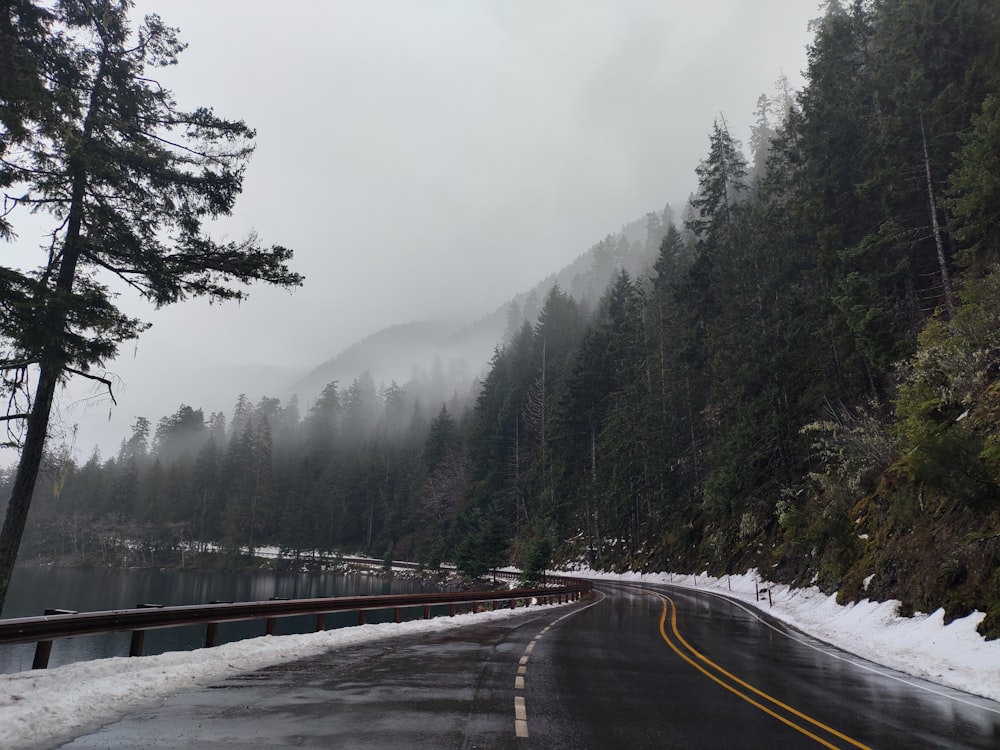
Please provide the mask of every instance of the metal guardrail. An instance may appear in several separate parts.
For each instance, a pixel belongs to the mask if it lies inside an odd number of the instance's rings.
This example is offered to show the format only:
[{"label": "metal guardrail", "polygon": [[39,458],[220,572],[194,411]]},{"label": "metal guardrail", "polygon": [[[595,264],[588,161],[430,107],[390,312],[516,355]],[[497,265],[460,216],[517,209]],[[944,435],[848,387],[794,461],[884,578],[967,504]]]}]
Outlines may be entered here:
[{"label": "metal guardrail", "polygon": [[[179,606],[139,605],[133,609],[79,613],[62,610],[47,610],[44,616],[0,619],[0,644],[35,642],[36,647],[32,669],[46,669],[54,640],[76,636],[131,631],[130,656],[142,656],[145,632],[151,629],[168,628],[202,624],[206,626],[205,647],[218,646],[218,625],[223,622],[265,619],[267,634],[274,635],[278,618],[312,614],[316,616],[315,631],[325,630],[325,615],[339,612],[358,611],[358,624],[365,624],[367,611],[393,609],[395,622],[400,622],[403,608],[423,607],[423,619],[431,618],[431,607],[448,605],[450,617],[456,614],[458,606],[490,603],[493,609],[505,601],[512,609],[520,600],[530,605],[532,598],[544,603],[574,601],[592,589],[590,583],[573,579],[549,578],[560,585],[540,588],[485,592],[458,592],[276,600]],[[513,574],[498,572],[497,577],[517,577]]]}]

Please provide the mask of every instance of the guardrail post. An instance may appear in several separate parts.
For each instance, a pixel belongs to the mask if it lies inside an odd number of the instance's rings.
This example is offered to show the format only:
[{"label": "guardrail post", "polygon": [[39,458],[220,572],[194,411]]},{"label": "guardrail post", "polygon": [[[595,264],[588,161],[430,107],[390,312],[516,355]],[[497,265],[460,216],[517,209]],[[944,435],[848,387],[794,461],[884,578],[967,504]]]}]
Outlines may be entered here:
[{"label": "guardrail post", "polygon": [[423,619],[430,619],[430,609],[431,609],[429,605],[424,605],[423,608]]},{"label": "guardrail post", "polygon": [[394,622],[397,623],[401,622],[401,607],[394,607]]},{"label": "guardrail post", "polygon": [[325,630],[325,613],[320,613],[316,615],[316,620],[315,631],[317,632]]},{"label": "guardrail post", "polygon": [[32,669],[47,669],[49,658],[51,653],[53,642],[52,640],[46,640],[37,642],[32,667]]},{"label": "guardrail post", "polygon": [[[142,655],[145,634],[145,630],[133,630],[131,636],[129,657],[137,657]],[[162,609],[164,605],[152,603],[136,603],[136,609],[155,608]]]},{"label": "guardrail post", "polygon": [[130,648],[129,653],[129,657],[137,657],[142,655],[143,646],[144,642],[145,630],[134,630],[131,634]]},{"label": "guardrail post", "polygon": [[206,634],[205,647],[208,648],[218,646],[218,630],[219,622],[208,622],[206,629]]},{"label": "guardrail post", "polygon": [[454,617],[456,614],[456,604],[454,603],[450,603],[449,606],[449,616]]},{"label": "guardrail post", "polygon": [[358,610],[358,625],[362,625],[366,624],[366,614],[365,610]]},{"label": "guardrail post", "polygon": [[[266,619],[266,634],[273,637],[276,633],[277,617],[270,617]],[[290,601],[289,597],[271,596],[268,601]]]},{"label": "guardrail post", "polygon": [[[53,640],[37,641],[37,643],[32,665],[32,669],[46,669],[48,665],[53,643]],[[44,616],[71,614],[78,614],[76,610],[45,608],[44,612]]]}]

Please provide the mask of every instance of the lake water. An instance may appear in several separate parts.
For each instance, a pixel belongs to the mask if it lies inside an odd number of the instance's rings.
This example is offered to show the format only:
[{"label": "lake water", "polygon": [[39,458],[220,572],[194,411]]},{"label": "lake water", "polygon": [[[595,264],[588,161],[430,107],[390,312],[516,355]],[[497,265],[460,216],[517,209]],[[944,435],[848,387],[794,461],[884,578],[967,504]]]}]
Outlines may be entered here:
[{"label": "lake water", "polygon": [[[79,612],[133,608],[141,604],[183,605],[204,604],[214,601],[261,601],[276,597],[296,599],[302,598],[410,593],[439,589],[426,587],[418,580],[359,575],[345,576],[331,573],[249,572],[226,572],[63,568],[31,566],[17,568],[13,575],[3,616],[9,618],[43,615],[46,608],[75,610]],[[129,632],[58,640],[54,643],[49,663],[50,667],[82,660],[128,655],[130,638]],[[145,635],[144,654],[154,654],[172,650],[190,650],[204,645],[205,626],[149,630]],[[35,648],[33,644],[0,645],[0,674],[30,669]],[[219,624],[219,643],[264,635],[265,622],[261,621]],[[316,624],[314,615],[278,619],[277,635],[311,632]],[[326,615],[326,627],[331,629],[357,624],[357,613],[344,612]],[[367,613],[367,622],[382,622],[392,620],[392,611]],[[421,616],[421,610],[403,610],[404,619]]]}]

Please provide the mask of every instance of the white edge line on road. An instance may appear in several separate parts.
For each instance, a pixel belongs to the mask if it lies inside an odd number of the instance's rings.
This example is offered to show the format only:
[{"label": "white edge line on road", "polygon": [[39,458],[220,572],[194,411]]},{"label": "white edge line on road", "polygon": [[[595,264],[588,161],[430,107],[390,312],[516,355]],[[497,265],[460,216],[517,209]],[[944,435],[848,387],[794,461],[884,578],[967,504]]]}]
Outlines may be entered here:
[{"label": "white edge line on road", "polygon": [[[885,667],[861,661],[861,657],[850,658],[833,650],[842,651],[839,647],[827,643],[817,636],[809,636],[829,648],[823,648],[796,635],[797,628],[789,623],[784,623],[789,630],[784,630],[767,621],[756,611],[739,600],[711,590],[668,584],[643,584],[639,587],[652,591],[654,586],[659,585],[687,592],[693,592],[714,596],[744,611],[768,628],[783,636],[819,652],[857,667],[909,686],[950,700],[994,713],[1000,715],[1000,709],[956,696],[900,676],[889,671],[890,667]],[[635,586],[636,584],[627,583],[617,585]],[[951,688],[957,692],[962,692],[956,688]]]},{"label": "white edge line on road", "polygon": [[[536,641],[553,626],[565,618],[583,611],[602,602],[607,598],[605,593],[595,589],[600,598],[583,607],[571,611],[554,620],[537,634],[525,649],[525,654],[520,657],[515,684],[515,690],[524,689],[524,677],[529,656],[534,647]],[[514,700],[515,710],[515,736],[519,738],[528,738],[528,733],[526,714],[525,699],[521,696],[515,696]]]}]

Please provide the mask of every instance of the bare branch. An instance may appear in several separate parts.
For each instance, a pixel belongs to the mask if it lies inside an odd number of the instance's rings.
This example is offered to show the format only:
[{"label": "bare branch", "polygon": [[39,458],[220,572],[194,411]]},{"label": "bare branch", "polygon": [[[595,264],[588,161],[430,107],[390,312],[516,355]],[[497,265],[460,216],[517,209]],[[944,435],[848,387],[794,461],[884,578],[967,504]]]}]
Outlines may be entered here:
[{"label": "bare branch", "polygon": [[21,420],[28,419],[31,414],[21,413],[16,414],[0,415],[0,422],[4,421]]},{"label": "bare branch", "polygon": [[[198,150],[184,144],[178,143],[149,131],[142,131],[145,136],[177,149],[213,163],[224,163],[235,158],[240,158],[247,155],[247,148],[245,147],[213,154],[212,152]],[[196,164],[199,162],[189,162]]]},{"label": "bare branch", "polygon": [[12,162],[6,159],[0,159],[0,163],[8,167],[15,172],[36,175],[60,178],[64,176],[63,172],[26,167]]},{"label": "bare branch", "polygon": [[81,376],[85,378],[99,382],[106,386],[110,397],[112,401],[116,406],[118,405],[112,390],[112,384],[109,379],[66,366],[64,369],[68,372]]},{"label": "bare branch", "polygon": [[85,250],[81,250],[81,254],[96,265],[100,266],[118,277],[125,283],[139,292],[144,295],[148,294],[150,290],[149,286],[141,283],[135,279],[131,278],[130,275],[142,277],[144,273],[140,270],[114,266],[98,256]]},{"label": "bare branch", "polygon": [[[11,197],[11,201],[15,204],[38,205],[58,203],[66,203],[70,200],[64,197],[52,198],[32,198],[24,196],[20,198]],[[12,208],[4,212],[9,213],[13,208]]]},{"label": "bare branch", "polygon": [[170,94],[170,91],[165,88],[159,81],[155,79],[142,76],[136,76],[135,80],[140,81],[144,83],[149,84],[156,86],[161,94]]}]

